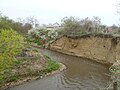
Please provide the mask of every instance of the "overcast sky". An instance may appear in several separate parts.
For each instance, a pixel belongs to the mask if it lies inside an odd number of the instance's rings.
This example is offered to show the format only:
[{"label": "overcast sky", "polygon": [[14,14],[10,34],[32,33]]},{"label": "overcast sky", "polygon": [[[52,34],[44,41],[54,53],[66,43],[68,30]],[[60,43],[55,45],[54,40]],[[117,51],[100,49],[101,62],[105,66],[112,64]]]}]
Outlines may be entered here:
[{"label": "overcast sky", "polygon": [[40,23],[41,24],[45,23],[46,24],[50,23],[59,22],[60,24],[61,19],[66,16],[73,16],[78,17],[82,19],[83,18],[88,17],[92,18],[93,16],[97,16],[102,19],[102,23],[105,24],[110,25],[114,24],[118,24],[119,23],[118,18],[119,20],[119,15],[117,13],[117,0],[0,0],[0,10],[4,16],[5,15],[8,16],[10,18],[15,20],[20,17],[25,18],[30,16],[34,16]]}]

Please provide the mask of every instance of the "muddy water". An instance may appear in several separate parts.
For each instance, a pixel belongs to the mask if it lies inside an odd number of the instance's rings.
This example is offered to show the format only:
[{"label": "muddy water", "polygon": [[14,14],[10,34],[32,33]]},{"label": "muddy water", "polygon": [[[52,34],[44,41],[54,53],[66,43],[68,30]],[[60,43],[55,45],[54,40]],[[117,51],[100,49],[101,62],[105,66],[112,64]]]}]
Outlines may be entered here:
[{"label": "muddy water", "polygon": [[61,62],[67,66],[67,69],[64,71],[60,73],[53,75],[54,76],[49,76],[39,80],[32,81],[28,83],[21,85],[15,87],[10,89],[11,90],[106,90],[105,88],[107,87],[110,81],[108,66],[97,63],[94,62],[89,60],[76,57],[67,55],[52,51],[48,50],[41,50],[42,52],[43,53],[49,56],[54,60]]}]

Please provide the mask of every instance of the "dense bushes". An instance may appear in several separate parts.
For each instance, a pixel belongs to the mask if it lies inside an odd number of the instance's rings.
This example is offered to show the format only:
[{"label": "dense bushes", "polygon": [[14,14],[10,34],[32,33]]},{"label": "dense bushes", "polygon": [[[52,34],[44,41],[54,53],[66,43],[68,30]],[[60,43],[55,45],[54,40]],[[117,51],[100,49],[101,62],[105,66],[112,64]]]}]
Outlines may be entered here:
[{"label": "dense bushes", "polygon": [[[23,23],[21,20],[21,22],[19,21],[15,21],[11,19],[7,18],[9,17],[3,16],[0,14],[0,29],[11,29],[11,28],[16,31],[20,34],[22,35],[26,35],[28,32],[28,30],[32,28],[32,24],[27,21]],[[24,21],[25,21],[25,20],[24,19]]]},{"label": "dense bushes", "polygon": [[21,53],[21,52],[24,47],[25,41],[24,43],[24,38],[15,31],[11,29],[8,30],[0,29],[0,80],[4,78],[4,73],[7,71],[4,71],[11,67],[13,63],[16,59],[15,57],[20,53]]},{"label": "dense bushes", "polygon": [[63,31],[62,32],[67,35],[72,35],[70,36],[78,35],[78,36],[84,33],[87,33],[85,34],[90,33],[96,33],[97,32],[98,33],[102,31],[101,28],[101,20],[97,17],[93,17],[93,19],[89,19],[88,17],[84,19],[82,19],[71,17],[66,17],[62,19],[62,23]]},{"label": "dense bushes", "polygon": [[54,30],[55,29],[51,30],[47,30],[46,28],[36,28],[29,30],[29,34],[27,40],[30,42],[36,43],[38,45],[43,45],[49,42],[50,41],[55,39],[58,35],[58,31]]}]

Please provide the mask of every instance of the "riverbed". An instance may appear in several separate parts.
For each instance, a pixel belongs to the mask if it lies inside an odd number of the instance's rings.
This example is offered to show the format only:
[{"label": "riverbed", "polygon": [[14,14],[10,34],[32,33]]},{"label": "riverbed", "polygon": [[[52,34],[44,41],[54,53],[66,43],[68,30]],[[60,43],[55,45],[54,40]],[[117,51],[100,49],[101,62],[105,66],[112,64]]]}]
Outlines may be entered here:
[{"label": "riverbed", "polygon": [[10,90],[106,90],[106,89],[110,83],[110,77],[109,66],[94,62],[91,60],[81,58],[68,55],[67,55],[57,52],[45,49],[40,49],[40,50],[43,54],[47,55],[52,59],[58,62],[60,62],[66,65],[67,69],[62,72],[49,76],[45,77],[46,78],[36,80],[17,86],[14,87],[9,89]]}]

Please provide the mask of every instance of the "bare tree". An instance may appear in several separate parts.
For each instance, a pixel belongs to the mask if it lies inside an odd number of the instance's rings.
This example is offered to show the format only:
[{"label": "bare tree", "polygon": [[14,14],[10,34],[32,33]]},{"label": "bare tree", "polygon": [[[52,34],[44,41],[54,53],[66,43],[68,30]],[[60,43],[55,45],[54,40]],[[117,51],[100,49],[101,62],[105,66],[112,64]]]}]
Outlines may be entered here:
[{"label": "bare tree", "polygon": [[29,23],[34,27],[37,25],[39,25],[39,23],[37,19],[36,20],[33,16],[31,17],[27,17],[25,21],[28,23]]}]

